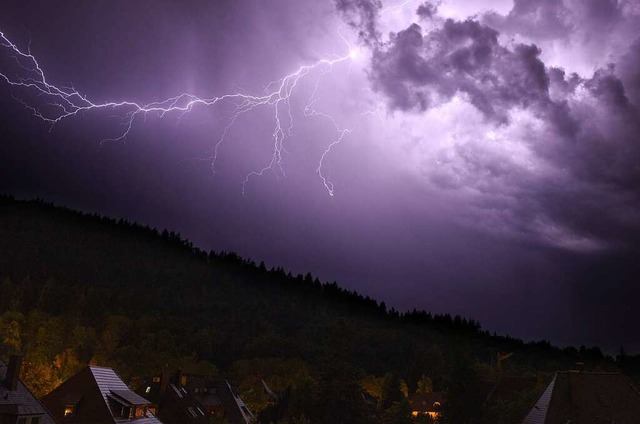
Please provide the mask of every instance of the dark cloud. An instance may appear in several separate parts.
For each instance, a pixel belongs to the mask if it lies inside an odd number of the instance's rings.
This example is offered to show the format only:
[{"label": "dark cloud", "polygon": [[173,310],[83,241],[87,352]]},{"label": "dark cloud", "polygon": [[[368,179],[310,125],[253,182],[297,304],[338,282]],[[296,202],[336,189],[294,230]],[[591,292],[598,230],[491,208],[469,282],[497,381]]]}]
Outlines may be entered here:
[{"label": "dark cloud", "polygon": [[438,4],[434,3],[435,2],[426,1],[417,8],[416,13],[421,19],[429,19],[434,17],[437,13],[438,8]]},{"label": "dark cloud", "polygon": [[621,7],[623,2],[616,0],[589,0],[574,3],[578,15],[584,20],[582,23],[583,28],[588,28],[592,37],[597,37],[600,32],[609,30],[618,24],[623,16]]},{"label": "dark cloud", "polygon": [[510,51],[499,44],[497,31],[476,21],[455,21],[450,19],[445,21],[442,27],[423,35],[421,26],[414,24],[392,36],[388,44],[375,52],[372,62],[371,77],[374,87],[383,92],[389,100],[392,107],[403,110],[424,110],[450,100],[455,94],[464,94],[488,119],[506,123],[508,110],[514,106],[528,107],[548,100],[549,79],[543,63],[539,59],[540,50],[535,45],[519,45]]},{"label": "dark cloud", "polygon": [[484,16],[484,21],[491,26],[499,29],[508,33],[516,33],[534,36],[538,38],[559,38],[568,37],[572,32],[572,24],[569,19],[570,11],[562,1],[554,0],[540,0],[536,1],[524,0],[515,0],[513,8],[508,15],[504,16],[494,12],[490,12]]},{"label": "dark cloud", "polygon": [[[640,184],[640,127],[637,103],[640,84],[639,69],[640,48],[638,41],[630,47],[618,66],[613,64],[599,69],[589,78],[543,63],[541,48],[533,44],[514,43],[502,44],[499,31],[486,24],[499,15],[489,15],[484,24],[473,19],[463,21],[445,20],[436,28],[426,31],[415,23],[391,36],[389,41],[374,52],[369,73],[373,87],[385,96],[391,109],[419,113],[442,106],[456,97],[474,106],[484,118],[486,127],[509,133],[508,142],[518,143],[532,162],[538,163],[536,172],[494,150],[493,142],[476,133],[452,147],[453,154],[439,159],[440,167],[425,172],[436,186],[447,189],[472,188],[483,195],[474,201],[476,206],[468,215],[474,221],[474,214],[484,216],[491,230],[498,230],[506,225],[526,238],[575,249],[587,249],[608,246],[632,246],[640,237],[640,198],[637,188]],[[504,27],[512,26],[533,35],[538,31],[546,37],[564,36],[575,30],[569,14],[582,16],[595,27],[605,29],[621,18],[619,4],[609,1],[593,1],[584,3],[571,12],[561,3],[543,0],[536,2],[516,1],[510,14],[498,22]],[[525,122],[512,122],[514,116],[523,117]]]},{"label": "dark cloud", "polygon": [[627,96],[634,105],[640,106],[640,38],[637,38],[623,56],[616,68],[623,82]]},{"label": "dark cloud", "polygon": [[346,23],[357,31],[360,39],[365,45],[374,45],[379,41],[380,33],[377,22],[379,13],[382,8],[382,4],[381,0],[335,0],[335,5],[337,10],[343,17]]},{"label": "dark cloud", "polygon": [[534,39],[538,41],[553,40],[573,41],[592,48],[605,46],[612,33],[624,28],[623,22],[629,19],[636,22],[637,18],[625,17],[625,8],[633,7],[636,1],[600,0],[566,0],[562,1],[552,0],[515,0],[512,10],[504,16],[494,12],[488,12],[481,17],[482,21],[508,35],[518,34],[530,39]]}]

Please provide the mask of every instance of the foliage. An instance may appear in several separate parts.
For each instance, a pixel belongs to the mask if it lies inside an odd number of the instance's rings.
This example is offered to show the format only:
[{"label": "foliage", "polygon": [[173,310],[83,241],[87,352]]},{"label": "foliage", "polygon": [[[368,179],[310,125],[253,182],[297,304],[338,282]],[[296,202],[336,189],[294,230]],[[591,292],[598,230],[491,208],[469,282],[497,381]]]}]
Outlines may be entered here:
[{"label": "foliage", "polygon": [[[228,252],[205,252],[175,233],[93,215],[80,214],[37,201],[21,201],[0,197],[0,356],[22,353],[25,358],[23,378],[37,395],[42,395],[87,364],[111,366],[133,386],[165,367],[232,378],[262,422],[302,423],[404,423],[411,419],[407,395],[428,390],[448,392],[447,422],[455,423],[471,422],[469,417],[481,415],[482,410],[509,411],[510,405],[483,405],[487,394],[482,380],[492,379],[492,352],[514,352],[502,371],[517,374],[570,368],[577,359],[586,359],[589,366],[608,369],[617,365],[596,349],[558,349],[545,342],[530,343],[482,332],[477,321],[461,317],[415,310],[403,314],[369,297],[339,287],[335,282],[322,283],[310,274],[293,276],[281,268],[267,268]],[[277,402],[267,397],[262,390],[262,379],[279,395]],[[633,369],[633,360],[625,362]]]}]

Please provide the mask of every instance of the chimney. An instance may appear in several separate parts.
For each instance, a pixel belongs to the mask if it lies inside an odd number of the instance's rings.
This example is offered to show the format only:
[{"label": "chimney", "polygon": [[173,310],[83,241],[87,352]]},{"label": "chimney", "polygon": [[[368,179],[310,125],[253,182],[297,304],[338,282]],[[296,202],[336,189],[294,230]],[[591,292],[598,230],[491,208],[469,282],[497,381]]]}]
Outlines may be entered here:
[{"label": "chimney", "polygon": [[166,393],[169,383],[169,371],[166,367],[162,369],[160,379],[160,394],[163,395]]},{"label": "chimney", "polygon": [[7,369],[5,381],[5,387],[11,391],[17,390],[20,372],[22,361],[22,357],[18,355],[11,355]]}]

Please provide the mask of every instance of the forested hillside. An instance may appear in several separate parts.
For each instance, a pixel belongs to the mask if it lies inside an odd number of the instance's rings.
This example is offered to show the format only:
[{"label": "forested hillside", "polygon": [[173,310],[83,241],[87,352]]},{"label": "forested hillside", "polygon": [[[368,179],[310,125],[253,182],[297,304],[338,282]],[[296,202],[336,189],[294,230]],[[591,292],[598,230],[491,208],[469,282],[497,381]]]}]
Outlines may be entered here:
[{"label": "forested hillside", "polygon": [[[165,367],[228,377],[236,383],[250,407],[267,419],[282,422],[341,423],[398,423],[418,421],[410,417],[407,394],[431,390],[447,392],[446,421],[454,423],[481,422],[512,423],[531,405],[550,372],[571,368],[580,359],[591,369],[617,370],[621,364],[630,373],[637,369],[638,357],[622,357],[620,362],[603,356],[598,348],[556,348],[545,342],[532,343],[488,334],[473,320],[419,311],[403,313],[387,308],[383,303],[340,288],[339,284],[320,282],[310,274],[293,276],[282,269],[269,269],[231,253],[202,251],[176,234],[98,216],[82,214],[36,201],[18,201],[6,196],[0,199],[0,353],[3,357],[19,352],[25,355],[24,379],[37,395],[43,395],[88,363],[114,367],[133,386]],[[509,377],[530,383],[500,396],[490,396]],[[270,406],[261,386],[262,379],[281,395],[278,404]],[[498,353],[514,353],[498,366]]]}]

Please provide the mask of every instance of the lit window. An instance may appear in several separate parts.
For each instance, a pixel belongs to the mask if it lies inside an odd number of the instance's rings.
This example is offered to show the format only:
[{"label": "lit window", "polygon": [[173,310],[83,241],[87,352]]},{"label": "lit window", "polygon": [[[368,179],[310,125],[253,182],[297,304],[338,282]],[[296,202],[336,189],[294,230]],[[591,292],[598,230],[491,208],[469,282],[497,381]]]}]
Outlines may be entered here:
[{"label": "lit window", "polygon": [[65,417],[69,417],[74,415],[75,413],[75,404],[67,404],[66,406],[65,404],[64,415]]},{"label": "lit window", "polygon": [[147,410],[146,406],[136,406],[134,409],[134,418],[142,418],[146,416]]}]

